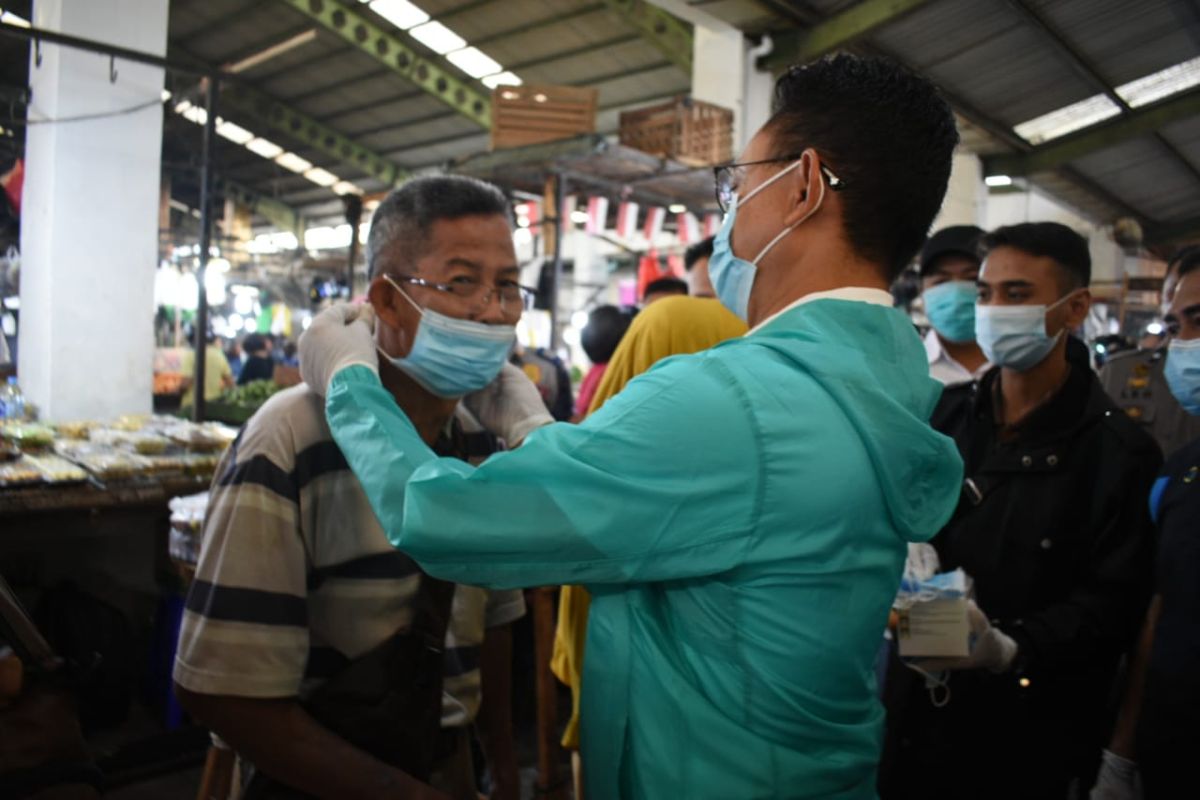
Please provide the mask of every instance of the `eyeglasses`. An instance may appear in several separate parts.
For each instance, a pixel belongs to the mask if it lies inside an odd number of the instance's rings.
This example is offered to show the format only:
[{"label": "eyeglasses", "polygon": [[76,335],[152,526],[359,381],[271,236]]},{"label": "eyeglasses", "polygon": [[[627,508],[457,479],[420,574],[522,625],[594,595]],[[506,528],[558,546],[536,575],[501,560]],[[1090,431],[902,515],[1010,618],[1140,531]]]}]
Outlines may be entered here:
[{"label": "eyeglasses", "polygon": [[485,307],[491,300],[494,294],[498,296],[502,313],[512,316],[518,316],[525,310],[531,307],[539,291],[521,285],[513,281],[504,281],[497,285],[486,285],[477,279],[467,276],[458,276],[449,283],[439,283],[413,276],[401,275],[389,275],[392,279],[442,292],[450,295],[467,305],[478,308]]},{"label": "eyeglasses", "polygon": [[[794,161],[800,158],[804,153],[799,153],[780,157],[747,162],[736,162],[714,167],[715,188],[718,205],[722,212],[728,212],[738,188],[745,176],[737,170],[745,167],[766,164]],[[847,185],[822,163],[820,169],[830,188],[834,191],[840,191]]]}]

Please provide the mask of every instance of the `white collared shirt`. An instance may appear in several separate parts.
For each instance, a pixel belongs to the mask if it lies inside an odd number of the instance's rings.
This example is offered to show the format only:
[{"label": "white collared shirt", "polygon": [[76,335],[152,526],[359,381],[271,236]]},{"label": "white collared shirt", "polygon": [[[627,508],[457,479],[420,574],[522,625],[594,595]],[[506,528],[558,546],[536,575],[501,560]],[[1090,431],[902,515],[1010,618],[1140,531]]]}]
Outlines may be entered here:
[{"label": "white collared shirt", "polygon": [[923,339],[930,368],[930,377],[947,386],[956,386],[977,381],[993,366],[990,362],[985,362],[973,373],[949,355],[942,343],[935,330],[931,328]]},{"label": "white collared shirt", "polygon": [[756,325],[747,335],[753,334],[779,317],[800,306],[813,301],[825,299],[831,299],[872,304],[892,307],[894,303],[892,295],[887,291],[875,288],[850,286],[832,290],[812,293],[800,298]]}]

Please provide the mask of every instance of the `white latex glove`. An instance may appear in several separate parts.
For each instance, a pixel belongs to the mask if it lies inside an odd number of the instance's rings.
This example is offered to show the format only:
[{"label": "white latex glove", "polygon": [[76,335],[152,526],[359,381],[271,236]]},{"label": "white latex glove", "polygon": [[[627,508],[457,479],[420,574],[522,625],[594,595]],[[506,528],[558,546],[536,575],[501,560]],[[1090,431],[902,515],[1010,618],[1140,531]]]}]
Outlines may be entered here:
[{"label": "white latex glove", "polygon": [[1018,647],[1015,641],[997,628],[991,626],[986,616],[973,601],[968,601],[968,618],[975,641],[969,656],[958,658],[913,659],[913,663],[929,673],[935,673],[940,671],[985,668],[997,673],[1007,670],[1016,656]]},{"label": "white latex glove", "polygon": [[1089,800],[1139,800],[1143,797],[1140,775],[1135,762],[1117,755],[1105,748],[1102,758],[1102,762],[1095,785],[1089,795]]},{"label": "white latex glove", "polygon": [[298,344],[301,375],[310,388],[323,396],[328,394],[329,384],[336,373],[352,365],[363,365],[378,374],[378,360],[372,328],[374,319],[373,311],[369,305],[357,306],[337,304],[314,317],[309,328],[300,338]]},{"label": "white latex glove", "polygon": [[465,397],[463,401],[467,408],[485,428],[501,438],[512,448],[518,447],[532,430],[554,422],[553,417],[549,413],[536,386],[521,369],[511,364],[505,364],[496,379],[486,387]]}]

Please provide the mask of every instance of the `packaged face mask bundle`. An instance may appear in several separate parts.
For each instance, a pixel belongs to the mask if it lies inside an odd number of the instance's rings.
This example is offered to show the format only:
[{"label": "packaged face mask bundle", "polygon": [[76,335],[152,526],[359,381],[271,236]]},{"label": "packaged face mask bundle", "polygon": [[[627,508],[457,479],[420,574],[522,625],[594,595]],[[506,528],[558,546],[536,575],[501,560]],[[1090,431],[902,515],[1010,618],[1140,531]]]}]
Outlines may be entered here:
[{"label": "packaged face mask bundle", "polygon": [[898,616],[896,632],[899,656],[904,657],[964,657],[969,655],[972,635],[968,618],[969,578],[960,568],[951,572],[938,573],[924,580],[917,580],[908,575],[903,579],[894,605]]}]

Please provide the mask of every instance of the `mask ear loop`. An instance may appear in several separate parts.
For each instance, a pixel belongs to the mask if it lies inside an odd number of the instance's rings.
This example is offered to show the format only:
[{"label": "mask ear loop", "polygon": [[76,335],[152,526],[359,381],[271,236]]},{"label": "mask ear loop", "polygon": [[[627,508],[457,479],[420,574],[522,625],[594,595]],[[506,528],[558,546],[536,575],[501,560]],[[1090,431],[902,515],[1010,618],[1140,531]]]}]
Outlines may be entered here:
[{"label": "mask ear loop", "polygon": [[942,708],[949,704],[951,693],[948,680],[948,675],[943,671],[940,678],[905,660],[901,661],[905,666],[925,678],[926,688],[929,692],[931,704],[936,708]]},{"label": "mask ear loop", "polygon": [[[384,274],[383,279],[396,289],[401,296],[424,318],[424,309],[415,302],[408,294],[390,275]],[[382,355],[389,360],[396,358],[386,352],[376,343],[376,350]]]},{"label": "mask ear loop", "polygon": [[402,295],[419,314],[424,315],[424,309],[415,302],[408,294],[390,275],[385,274],[381,277],[386,281]]},{"label": "mask ear loop", "polygon": [[818,181],[820,188],[820,192],[817,204],[797,222],[783,230],[762,249],[752,263],[756,266],[761,260],[776,244],[815,214],[822,207],[826,192],[826,185],[824,177],[820,172],[820,168],[818,165]]}]

